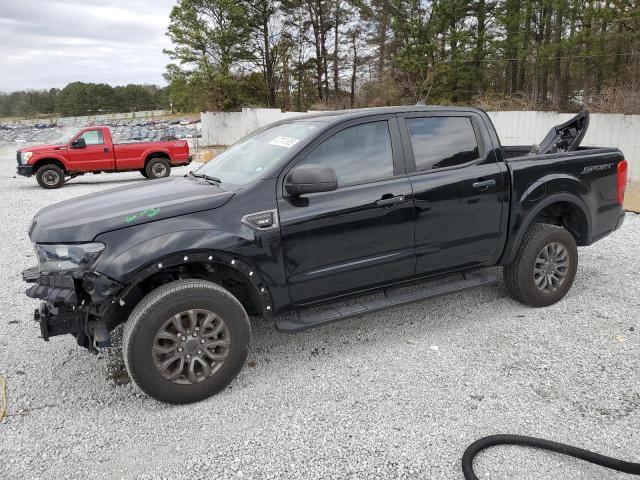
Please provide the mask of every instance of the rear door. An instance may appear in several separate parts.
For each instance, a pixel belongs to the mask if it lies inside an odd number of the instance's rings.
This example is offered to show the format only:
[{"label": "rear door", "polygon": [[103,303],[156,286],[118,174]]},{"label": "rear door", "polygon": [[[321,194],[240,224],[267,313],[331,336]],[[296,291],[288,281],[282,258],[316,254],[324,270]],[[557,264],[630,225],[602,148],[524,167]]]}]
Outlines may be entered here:
[{"label": "rear door", "polygon": [[505,165],[497,162],[489,136],[480,117],[472,112],[439,112],[435,113],[410,113],[401,115],[400,125],[407,162],[408,175],[413,188],[416,213],[416,275],[433,274],[496,262],[500,254],[501,219],[504,202],[508,202]]},{"label": "rear door", "polygon": [[83,138],[86,145],[84,148],[74,148],[70,145],[68,152],[72,165],[73,169],[88,171],[113,170],[115,166],[114,156],[109,145],[104,138],[102,129],[91,129],[84,132],[75,139]]},{"label": "rear door", "polygon": [[342,124],[325,133],[303,152],[294,164],[323,164],[334,168],[338,181],[338,190],[294,197],[286,195],[280,182],[278,204],[286,273],[291,299],[294,303],[301,304],[413,276],[415,270],[413,205],[411,186],[404,170],[403,154],[396,118],[392,115],[381,115]]}]

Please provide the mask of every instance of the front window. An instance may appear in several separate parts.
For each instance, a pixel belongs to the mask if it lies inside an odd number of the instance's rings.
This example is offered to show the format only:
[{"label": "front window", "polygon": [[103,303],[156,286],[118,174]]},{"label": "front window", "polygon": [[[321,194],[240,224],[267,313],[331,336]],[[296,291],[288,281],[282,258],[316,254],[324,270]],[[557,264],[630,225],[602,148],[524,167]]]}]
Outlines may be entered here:
[{"label": "front window", "polygon": [[90,130],[86,131],[81,135],[77,138],[83,138],[87,146],[92,145],[100,145],[104,143],[103,138],[103,134],[101,130]]},{"label": "front window", "polygon": [[393,157],[388,122],[385,120],[348,127],[338,132],[315,148],[305,159],[301,164],[319,164],[331,167],[335,171],[339,186],[360,183],[372,182],[393,176]]},{"label": "front window", "polygon": [[265,172],[282,160],[294,145],[319,130],[322,124],[318,122],[308,121],[298,121],[275,126],[258,131],[242,139],[208,163],[199,168],[196,173],[220,179],[224,183],[236,185],[245,185],[258,178]]}]

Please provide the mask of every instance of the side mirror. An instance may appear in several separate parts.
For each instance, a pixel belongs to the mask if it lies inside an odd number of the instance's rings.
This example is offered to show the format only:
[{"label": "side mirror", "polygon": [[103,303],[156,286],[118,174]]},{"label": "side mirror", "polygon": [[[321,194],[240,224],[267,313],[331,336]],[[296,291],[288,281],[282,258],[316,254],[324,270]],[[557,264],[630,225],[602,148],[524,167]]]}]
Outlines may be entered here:
[{"label": "side mirror", "polygon": [[285,189],[289,195],[295,196],[312,193],[332,191],[337,189],[337,178],[335,172],[332,168],[323,165],[311,164],[297,166],[288,174],[285,180]]},{"label": "side mirror", "polygon": [[76,149],[86,148],[86,143],[84,139],[85,138],[79,137],[78,138],[74,140],[71,144],[71,148]]}]

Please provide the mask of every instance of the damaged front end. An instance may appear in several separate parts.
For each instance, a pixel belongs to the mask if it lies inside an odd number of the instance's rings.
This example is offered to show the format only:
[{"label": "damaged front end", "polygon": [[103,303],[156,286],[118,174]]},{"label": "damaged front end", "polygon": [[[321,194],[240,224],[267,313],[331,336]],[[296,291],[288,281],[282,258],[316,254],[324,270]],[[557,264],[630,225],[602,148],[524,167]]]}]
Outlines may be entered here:
[{"label": "damaged front end", "polygon": [[121,284],[97,272],[90,270],[90,266],[104,249],[104,245],[97,243],[84,244],[56,245],[40,244],[35,246],[39,261],[39,266],[22,271],[23,281],[34,284],[25,291],[28,297],[41,300],[40,308],[35,310],[34,319],[39,323],[42,336],[45,341],[54,336],[66,334],[70,334],[75,337],[78,344],[92,351],[112,345],[109,332],[116,324],[113,313],[118,307],[115,297],[122,288]]}]

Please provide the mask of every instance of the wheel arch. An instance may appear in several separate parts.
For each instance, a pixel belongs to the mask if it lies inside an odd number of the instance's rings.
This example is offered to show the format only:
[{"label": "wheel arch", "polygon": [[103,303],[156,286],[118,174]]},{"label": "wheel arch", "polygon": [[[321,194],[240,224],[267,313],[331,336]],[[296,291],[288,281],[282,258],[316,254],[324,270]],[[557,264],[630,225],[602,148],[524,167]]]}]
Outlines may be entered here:
[{"label": "wheel arch", "polygon": [[39,169],[48,164],[53,164],[59,167],[66,173],[69,171],[67,167],[64,162],[59,158],[55,157],[51,157],[47,156],[49,157],[44,157],[37,160],[33,163],[33,174],[35,175]]},{"label": "wheel arch", "polygon": [[118,295],[117,299],[121,306],[131,303],[135,304],[146,294],[158,287],[173,280],[189,278],[197,278],[211,281],[230,291],[240,302],[249,314],[268,315],[273,311],[273,303],[269,287],[268,279],[244,259],[222,252],[211,250],[177,252],[164,256],[144,265],[129,274],[124,282],[125,286]]},{"label": "wheel arch", "polygon": [[562,226],[570,232],[579,246],[588,245],[591,241],[592,223],[588,208],[578,196],[566,193],[561,193],[546,197],[527,213],[519,227],[513,239],[507,246],[498,264],[503,265],[511,263],[528,228],[535,223],[547,223]]},{"label": "wheel arch", "polygon": [[160,150],[154,149],[150,151],[146,151],[143,155],[144,159],[144,168],[146,168],[150,160],[154,158],[162,158],[167,160],[171,165],[171,158],[169,152],[166,150]]}]

